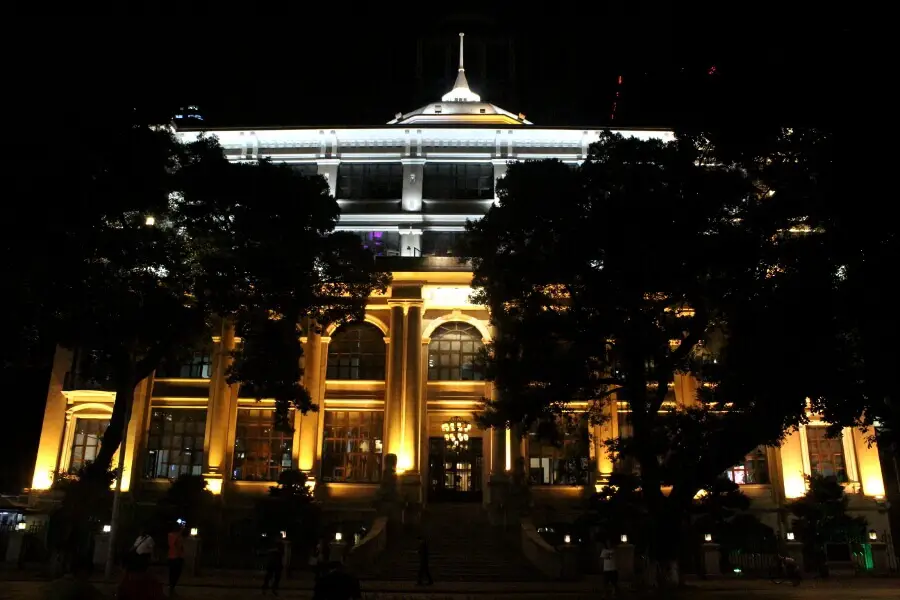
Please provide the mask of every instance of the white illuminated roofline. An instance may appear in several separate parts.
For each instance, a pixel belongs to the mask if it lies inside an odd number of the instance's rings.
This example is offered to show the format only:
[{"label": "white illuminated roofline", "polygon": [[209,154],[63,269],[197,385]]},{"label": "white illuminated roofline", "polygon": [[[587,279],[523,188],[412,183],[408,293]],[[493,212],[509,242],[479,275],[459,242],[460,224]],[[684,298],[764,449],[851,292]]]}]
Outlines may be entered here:
[{"label": "white illuminated roofline", "polygon": [[[243,147],[249,144],[260,147],[302,147],[327,142],[371,144],[377,142],[396,141],[399,146],[409,140],[415,142],[419,140],[457,142],[496,141],[499,136],[504,142],[513,137],[518,148],[527,147],[530,142],[537,144],[552,142],[565,143],[587,142],[592,143],[598,140],[604,129],[572,128],[546,128],[535,126],[524,128],[520,126],[436,127],[399,126],[393,127],[353,128],[299,128],[248,130],[227,129],[200,131],[180,131],[175,134],[184,142],[194,142],[203,134],[215,136],[224,147]],[[647,129],[609,129],[626,137],[632,137],[642,140],[657,139],[669,142],[675,138],[672,130]]]}]

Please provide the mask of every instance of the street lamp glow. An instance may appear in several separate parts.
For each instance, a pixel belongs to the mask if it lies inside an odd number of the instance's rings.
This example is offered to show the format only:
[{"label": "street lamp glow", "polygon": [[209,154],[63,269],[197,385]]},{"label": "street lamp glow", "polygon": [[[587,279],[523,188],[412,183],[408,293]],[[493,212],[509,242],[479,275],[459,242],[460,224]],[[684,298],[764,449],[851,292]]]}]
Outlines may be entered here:
[{"label": "street lamp glow", "polygon": [[190,536],[195,537],[198,535],[199,531],[197,527],[194,527],[190,529]]},{"label": "street lamp glow", "polygon": [[622,534],[620,537],[620,542],[624,544],[624,543],[628,543],[628,537],[626,534]]},{"label": "street lamp glow", "polygon": [[571,542],[571,536],[568,534],[567,533],[564,537],[564,543],[566,544],[570,544]]},{"label": "street lamp glow", "polygon": [[794,532],[787,532],[786,535],[786,539],[789,541],[793,541],[795,540],[795,536]]},{"label": "street lamp glow", "polygon": [[342,541],[342,533],[340,532],[336,532],[335,535],[335,541],[339,542]]},{"label": "street lamp glow", "polygon": [[877,541],[878,535],[877,537],[877,533],[875,530],[871,530],[868,535],[871,542],[872,541]]},{"label": "street lamp glow", "polygon": [[147,226],[154,226],[155,224],[155,217],[149,215],[146,217],[145,224]]},{"label": "street lamp glow", "polygon": [[704,541],[707,542],[712,542],[712,534],[708,533],[707,533],[705,534],[704,535]]},{"label": "street lamp glow", "polygon": [[110,533],[112,528],[110,524],[105,524],[102,529],[103,533]]}]

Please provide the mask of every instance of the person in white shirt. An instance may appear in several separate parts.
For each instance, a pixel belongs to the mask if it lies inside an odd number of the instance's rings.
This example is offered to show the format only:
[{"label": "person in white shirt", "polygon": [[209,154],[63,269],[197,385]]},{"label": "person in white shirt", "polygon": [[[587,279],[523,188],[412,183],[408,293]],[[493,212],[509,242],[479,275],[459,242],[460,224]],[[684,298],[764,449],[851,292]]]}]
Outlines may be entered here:
[{"label": "person in white shirt", "polygon": [[153,554],[155,545],[152,537],[146,530],[142,530],[141,534],[136,539],[133,545],[132,550],[139,562],[145,567],[149,565]]},{"label": "person in white shirt", "polygon": [[611,587],[616,594],[618,593],[618,574],[616,562],[615,553],[608,541],[604,543],[603,549],[600,554],[603,566],[603,575],[605,587]]}]

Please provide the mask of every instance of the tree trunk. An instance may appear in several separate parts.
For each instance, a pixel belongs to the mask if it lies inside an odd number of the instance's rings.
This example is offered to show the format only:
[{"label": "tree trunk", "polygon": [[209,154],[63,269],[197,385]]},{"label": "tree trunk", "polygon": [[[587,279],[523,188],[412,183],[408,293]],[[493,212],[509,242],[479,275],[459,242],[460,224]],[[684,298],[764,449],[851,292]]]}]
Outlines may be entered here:
[{"label": "tree trunk", "polygon": [[134,402],[134,392],[137,382],[135,376],[135,362],[132,353],[122,349],[116,361],[114,381],[116,394],[112,414],[95,461],[91,465],[94,471],[100,473],[106,473],[110,470],[113,457],[121,444],[126,424],[126,416],[128,412],[128,403]]}]

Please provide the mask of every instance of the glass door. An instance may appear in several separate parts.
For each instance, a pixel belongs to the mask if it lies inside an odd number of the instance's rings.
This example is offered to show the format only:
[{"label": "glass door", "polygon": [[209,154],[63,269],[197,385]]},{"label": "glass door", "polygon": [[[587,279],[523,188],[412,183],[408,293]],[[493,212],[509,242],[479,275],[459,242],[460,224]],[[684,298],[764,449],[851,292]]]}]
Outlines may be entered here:
[{"label": "glass door", "polygon": [[454,502],[482,501],[483,446],[481,438],[470,438],[467,449],[454,451],[447,448],[444,438],[432,436],[429,440],[429,500],[433,502],[449,501]]}]

